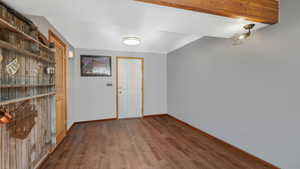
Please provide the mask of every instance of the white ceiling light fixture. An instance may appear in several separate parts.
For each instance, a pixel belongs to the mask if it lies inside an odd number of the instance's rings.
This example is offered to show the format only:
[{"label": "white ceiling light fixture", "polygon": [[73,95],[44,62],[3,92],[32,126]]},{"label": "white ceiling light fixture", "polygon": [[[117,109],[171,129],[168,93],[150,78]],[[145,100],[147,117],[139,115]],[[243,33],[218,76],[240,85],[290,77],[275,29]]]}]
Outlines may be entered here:
[{"label": "white ceiling light fixture", "polygon": [[123,42],[125,45],[132,46],[136,46],[141,44],[141,42],[140,38],[134,37],[125,37],[124,39],[123,37]]}]

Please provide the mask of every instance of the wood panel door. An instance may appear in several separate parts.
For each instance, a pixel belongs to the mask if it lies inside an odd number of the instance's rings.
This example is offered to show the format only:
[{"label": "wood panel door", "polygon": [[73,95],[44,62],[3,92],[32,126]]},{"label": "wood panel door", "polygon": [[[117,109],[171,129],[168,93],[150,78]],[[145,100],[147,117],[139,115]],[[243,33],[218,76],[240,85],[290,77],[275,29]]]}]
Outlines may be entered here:
[{"label": "wood panel door", "polygon": [[57,91],[56,98],[56,141],[58,145],[63,139],[66,135],[67,129],[67,107],[66,86],[66,67],[67,63],[66,54],[66,46],[53,32],[49,31],[49,41],[55,43],[56,53],[56,93]]}]

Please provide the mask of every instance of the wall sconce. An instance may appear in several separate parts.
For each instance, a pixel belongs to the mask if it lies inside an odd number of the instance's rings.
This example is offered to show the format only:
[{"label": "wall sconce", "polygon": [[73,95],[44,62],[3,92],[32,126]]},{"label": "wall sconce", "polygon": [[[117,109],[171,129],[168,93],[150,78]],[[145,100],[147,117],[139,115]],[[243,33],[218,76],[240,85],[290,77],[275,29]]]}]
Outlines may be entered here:
[{"label": "wall sconce", "polygon": [[242,34],[236,34],[235,37],[234,35],[232,39],[233,41],[233,45],[241,45],[244,41],[244,40],[248,39],[251,35],[252,34],[251,30],[255,27],[255,24],[248,24],[243,27],[247,32]]},{"label": "wall sconce", "polygon": [[68,58],[71,59],[75,58],[74,57],[74,52],[71,50],[69,50]]}]

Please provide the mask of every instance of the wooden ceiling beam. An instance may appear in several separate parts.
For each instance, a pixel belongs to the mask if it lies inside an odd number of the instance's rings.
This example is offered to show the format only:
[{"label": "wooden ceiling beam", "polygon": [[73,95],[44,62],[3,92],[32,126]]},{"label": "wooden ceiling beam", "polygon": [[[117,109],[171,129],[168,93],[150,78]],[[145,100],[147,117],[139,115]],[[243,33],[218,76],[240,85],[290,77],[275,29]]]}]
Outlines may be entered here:
[{"label": "wooden ceiling beam", "polygon": [[163,6],[173,7],[182,9],[195,11],[222,16],[233,18],[243,18],[250,21],[269,24],[274,24],[278,23],[279,13],[279,2],[276,0],[136,0],[138,1],[155,4]]}]

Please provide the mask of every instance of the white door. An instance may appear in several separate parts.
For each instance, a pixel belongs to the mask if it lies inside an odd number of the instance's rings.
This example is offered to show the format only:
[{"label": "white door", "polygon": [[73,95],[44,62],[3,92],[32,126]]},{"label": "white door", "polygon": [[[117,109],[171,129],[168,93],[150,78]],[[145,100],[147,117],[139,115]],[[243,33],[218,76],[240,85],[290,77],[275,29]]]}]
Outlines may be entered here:
[{"label": "white door", "polygon": [[126,58],[118,57],[117,62],[118,79],[117,80],[117,92],[118,92],[117,96],[118,102],[117,101],[118,106],[117,110],[118,112],[119,118],[131,118],[142,117],[143,115],[143,91],[142,93],[143,87],[143,60],[140,58]]}]

